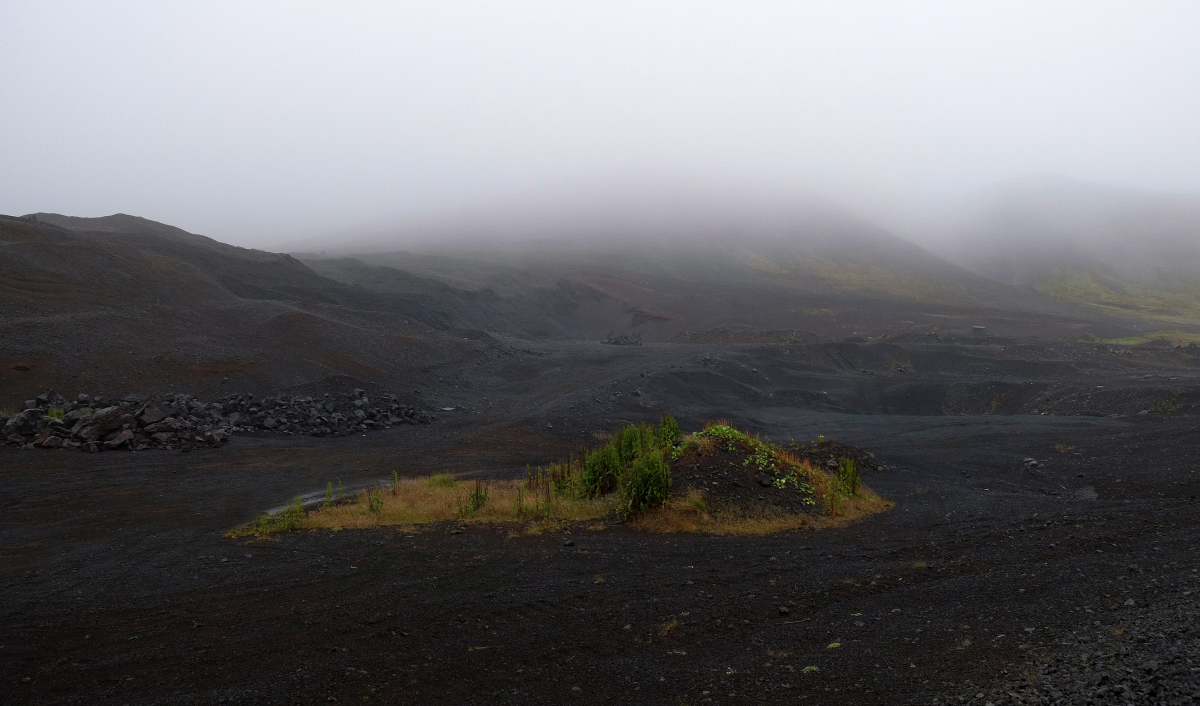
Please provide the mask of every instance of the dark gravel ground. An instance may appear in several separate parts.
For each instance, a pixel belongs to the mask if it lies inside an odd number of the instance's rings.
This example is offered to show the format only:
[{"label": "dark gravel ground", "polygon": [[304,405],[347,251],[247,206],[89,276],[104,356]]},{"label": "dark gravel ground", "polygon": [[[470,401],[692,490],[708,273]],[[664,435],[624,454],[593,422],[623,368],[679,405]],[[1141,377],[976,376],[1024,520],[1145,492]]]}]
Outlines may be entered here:
[{"label": "dark gravel ground", "polygon": [[745,703],[932,704],[963,703],[1178,704],[1200,699],[1196,626],[1200,536],[1196,422],[1188,418],[1119,420],[1084,417],[912,417],[801,413],[780,406],[735,420],[782,439],[826,436],[870,450],[893,470],[869,473],[865,482],[897,502],[894,510],[845,529],[750,538],[642,535],[621,527],[521,537],[483,527],[289,534],[267,541],[230,541],[223,530],[337,477],[349,485],[438,467],[517,469],[528,455],[550,455],[578,444],[578,430],[485,426],[459,419],[339,439],[244,438],[217,450],[86,455],[0,449],[0,626],[0,668],[5,703]]}]

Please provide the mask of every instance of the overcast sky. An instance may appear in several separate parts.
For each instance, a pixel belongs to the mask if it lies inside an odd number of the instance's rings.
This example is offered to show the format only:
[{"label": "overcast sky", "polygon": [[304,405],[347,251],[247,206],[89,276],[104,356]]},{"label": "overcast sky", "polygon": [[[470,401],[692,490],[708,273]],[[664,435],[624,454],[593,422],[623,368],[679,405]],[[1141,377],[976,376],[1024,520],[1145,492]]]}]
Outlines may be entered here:
[{"label": "overcast sky", "polygon": [[1027,174],[1052,174],[1154,190],[1200,193],[1200,2],[1102,2],[652,2],[296,2],[61,2],[2,0],[0,15],[0,213],[51,211],[75,215],[137,214],[239,244],[271,246],[330,233],[398,230],[513,200],[534,203],[599,183],[746,185],[824,193],[886,224],[889,212],[918,211],[947,197]]}]

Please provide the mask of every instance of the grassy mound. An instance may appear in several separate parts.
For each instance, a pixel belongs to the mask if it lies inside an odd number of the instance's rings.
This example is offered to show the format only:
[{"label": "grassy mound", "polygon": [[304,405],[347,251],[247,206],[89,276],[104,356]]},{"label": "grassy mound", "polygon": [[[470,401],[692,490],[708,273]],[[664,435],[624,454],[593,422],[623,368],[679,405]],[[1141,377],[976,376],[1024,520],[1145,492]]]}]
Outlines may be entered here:
[{"label": "grassy mound", "polygon": [[391,486],[377,486],[346,500],[334,495],[330,485],[323,505],[305,513],[298,500],[277,516],[264,516],[229,533],[232,537],[260,536],[291,529],[350,529],[389,525],[412,526],[444,521],[521,524],[528,532],[549,529],[563,523],[582,523],[617,517],[647,531],[685,531],[721,534],[754,534],[839,524],[892,506],[862,485],[858,470],[862,452],[820,440],[810,447],[784,449],[720,422],[683,437],[674,418],[665,413],[658,424],[626,425],[603,445],[546,467],[529,468],[525,480],[460,481],[447,474],[412,480],[400,480],[394,472]]},{"label": "grassy mound", "polygon": [[662,509],[634,518],[633,525],[653,531],[696,531],[719,534],[759,534],[785,530],[834,526],[890,508],[892,504],[863,485],[860,469],[871,462],[869,457],[856,449],[820,438],[809,445],[791,444],[787,449],[720,422],[707,425],[703,431],[686,436],[671,456],[676,493]]}]

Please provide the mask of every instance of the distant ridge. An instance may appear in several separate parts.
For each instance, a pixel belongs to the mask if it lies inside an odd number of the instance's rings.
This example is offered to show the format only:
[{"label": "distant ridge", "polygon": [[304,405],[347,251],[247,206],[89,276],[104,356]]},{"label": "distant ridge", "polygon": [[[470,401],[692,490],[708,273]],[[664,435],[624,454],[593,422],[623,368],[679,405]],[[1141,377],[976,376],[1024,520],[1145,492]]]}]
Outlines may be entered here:
[{"label": "distant ridge", "polygon": [[142,235],[153,235],[191,244],[218,245],[226,245],[211,238],[191,233],[180,228],[137,216],[120,213],[99,217],[86,217],[70,216],[53,213],[40,212],[33,214],[28,214],[23,218],[31,218],[67,229],[82,232],[115,233]]}]

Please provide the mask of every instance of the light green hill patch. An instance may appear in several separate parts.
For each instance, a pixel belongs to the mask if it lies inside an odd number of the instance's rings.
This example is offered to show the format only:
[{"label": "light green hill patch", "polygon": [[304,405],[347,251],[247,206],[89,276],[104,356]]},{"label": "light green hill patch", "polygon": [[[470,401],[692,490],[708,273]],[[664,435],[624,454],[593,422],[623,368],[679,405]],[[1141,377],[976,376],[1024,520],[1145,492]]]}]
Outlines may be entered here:
[{"label": "light green hill patch", "polygon": [[[965,291],[965,287],[960,284],[927,279],[907,274],[878,265],[811,259],[804,259],[785,264],[781,264],[760,256],[755,256],[750,261],[751,267],[767,274],[781,276],[801,273],[818,279],[834,290],[843,293],[868,294],[882,294],[916,301],[946,303],[957,301]],[[823,312],[829,310],[813,310]]]},{"label": "light green hill patch", "polygon": [[1159,330],[1138,336],[1109,339],[1092,338],[1094,342],[1112,345],[1131,346],[1143,344],[1158,340],[1165,340],[1173,346],[1182,346],[1194,343],[1200,345],[1200,333],[1176,330]]},{"label": "light green hill patch", "polygon": [[1172,290],[1156,289],[1132,282],[1105,282],[1092,272],[1083,273],[1061,274],[1036,284],[1033,288],[1038,292],[1057,299],[1096,308],[1115,315],[1130,317],[1146,318],[1175,323],[1200,324],[1200,281],[1175,279],[1172,283],[1178,287]]}]

